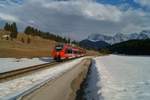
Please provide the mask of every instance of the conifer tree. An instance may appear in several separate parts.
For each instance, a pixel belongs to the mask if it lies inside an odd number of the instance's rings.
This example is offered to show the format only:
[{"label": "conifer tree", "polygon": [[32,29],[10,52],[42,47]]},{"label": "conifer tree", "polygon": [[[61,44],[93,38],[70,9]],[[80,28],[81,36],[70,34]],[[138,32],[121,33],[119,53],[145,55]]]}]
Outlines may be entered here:
[{"label": "conifer tree", "polygon": [[7,22],[4,27],[4,30],[9,31],[10,27],[10,26]]},{"label": "conifer tree", "polygon": [[16,39],[18,34],[17,27],[16,23],[14,21],[10,26],[10,32],[11,32],[10,36],[12,39]]},{"label": "conifer tree", "polygon": [[17,26],[15,22],[11,23],[13,24],[6,23],[4,27],[4,30],[12,32],[10,34],[11,39],[17,38],[18,33]]}]

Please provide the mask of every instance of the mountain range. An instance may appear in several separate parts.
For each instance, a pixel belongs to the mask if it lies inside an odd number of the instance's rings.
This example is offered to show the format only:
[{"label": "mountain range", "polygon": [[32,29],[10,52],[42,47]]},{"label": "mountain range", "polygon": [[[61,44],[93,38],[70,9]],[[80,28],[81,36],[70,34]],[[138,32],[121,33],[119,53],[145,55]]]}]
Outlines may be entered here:
[{"label": "mountain range", "polygon": [[93,42],[96,41],[94,42],[99,41],[103,41],[107,43],[112,44],[123,42],[129,40],[137,39],[141,40],[142,39],[146,39],[150,38],[150,30],[146,30],[142,31],[138,33],[134,33],[128,34],[118,33],[113,36],[111,36],[100,34],[93,34],[89,36],[88,37],[87,39]]},{"label": "mountain range", "polygon": [[102,34],[93,34],[89,36],[88,37],[88,38],[83,40],[79,42],[80,46],[84,47],[85,48],[98,50],[100,49],[109,47],[111,45],[115,45],[113,44],[119,43],[130,40],[141,40],[150,39],[150,30],[145,30],[143,31],[142,31],[138,33],[134,33],[128,34],[118,33],[113,36],[110,36]]}]

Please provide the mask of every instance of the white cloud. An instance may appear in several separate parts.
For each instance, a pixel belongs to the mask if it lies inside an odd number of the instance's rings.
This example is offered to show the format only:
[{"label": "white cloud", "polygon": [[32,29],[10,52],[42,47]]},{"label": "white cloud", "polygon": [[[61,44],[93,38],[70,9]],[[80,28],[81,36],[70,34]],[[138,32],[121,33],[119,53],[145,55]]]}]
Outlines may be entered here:
[{"label": "white cloud", "polygon": [[132,32],[139,31],[143,29],[150,29],[150,22],[149,20],[150,16],[149,12],[145,12],[139,9],[134,9],[130,8],[125,10],[123,10],[119,7],[107,4],[103,4],[95,2],[95,0],[66,0],[62,1],[62,0],[58,1],[54,0],[26,0],[23,5],[12,7],[7,6],[0,9],[0,19],[17,21],[18,26],[23,29],[24,27],[28,25],[32,25],[42,30],[51,32],[60,33],[71,36],[72,37],[78,39],[86,38],[87,35],[94,33],[102,33],[111,34],[119,32]]},{"label": "white cloud", "polygon": [[150,5],[150,0],[133,0],[136,2],[142,5],[142,6],[146,6],[149,7]]},{"label": "white cloud", "polygon": [[0,19],[2,20],[9,21],[13,21],[18,22],[20,20],[16,17],[8,14],[2,13],[0,13]]},{"label": "white cloud", "polygon": [[149,22],[150,14],[139,9],[136,9],[132,10],[134,9],[130,9],[126,11],[125,10],[123,17],[122,16],[122,20],[121,24],[125,24],[124,29],[123,27],[122,32],[127,32],[125,33],[132,32],[138,32],[142,30],[150,29],[150,22],[149,24],[150,20]]},{"label": "white cloud", "polygon": [[90,3],[86,5],[83,9],[83,14],[85,14],[85,16],[95,19],[100,20],[104,20],[115,21],[119,21],[121,17],[122,13],[117,7],[110,5],[106,5],[95,3]]},{"label": "white cloud", "polygon": [[99,20],[103,20],[118,21],[120,18],[122,14],[121,11],[114,6],[110,5],[104,5],[99,3],[88,1],[87,3],[87,0],[83,0],[85,1],[70,1],[66,2],[62,1],[60,2],[56,2],[44,3],[43,6],[49,9],[53,9],[58,11],[61,12],[68,14],[72,14],[81,15],[85,17],[94,19]]}]

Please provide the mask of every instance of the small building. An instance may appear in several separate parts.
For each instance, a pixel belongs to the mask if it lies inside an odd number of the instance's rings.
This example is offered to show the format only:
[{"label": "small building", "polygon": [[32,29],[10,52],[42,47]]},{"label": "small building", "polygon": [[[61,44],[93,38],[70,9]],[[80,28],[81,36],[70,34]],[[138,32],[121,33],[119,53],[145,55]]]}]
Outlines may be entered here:
[{"label": "small building", "polygon": [[2,35],[1,39],[9,40],[10,39],[10,35]]}]

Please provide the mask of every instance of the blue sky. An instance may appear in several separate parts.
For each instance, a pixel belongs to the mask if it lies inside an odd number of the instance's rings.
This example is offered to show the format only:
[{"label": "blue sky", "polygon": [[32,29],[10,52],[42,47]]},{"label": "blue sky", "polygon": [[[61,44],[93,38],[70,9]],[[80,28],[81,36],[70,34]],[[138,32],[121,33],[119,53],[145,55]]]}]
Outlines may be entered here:
[{"label": "blue sky", "polygon": [[[96,0],[98,3],[109,4],[116,6],[125,5],[127,4],[128,6],[133,8],[134,9],[140,9],[138,8],[145,10],[145,11],[149,10],[147,6],[144,6],[137,2],[135,2],[139,0]],[[147,0],[147,1],[148,1],[149,0]]]},{"label": "blue sky", "polygon": [[0,0],[0,25],[3,26],[5,22],[16,22],[20,31],[24,31],[22,30],[28,25],[30,25],[38,28],[44,31],[47,31],[66,36],[68,36],[74,39],[80,40],[87,37],[88,35],[100,33],[101,34],[112,35],[118,33],[122,33],[126,34],[135,32],[139,32],[143,30],[150,30],[150,0]]},{"label": "blue sky", "polygon": [[97,2],[107,4],[111,4],[115,5],[123,3],[128,3],[132,1],[133,4],[133,0],[127,0],[129,1],[125,0],[97,0]]}]

